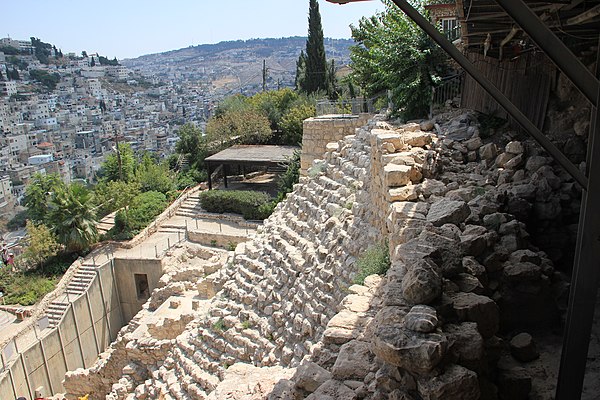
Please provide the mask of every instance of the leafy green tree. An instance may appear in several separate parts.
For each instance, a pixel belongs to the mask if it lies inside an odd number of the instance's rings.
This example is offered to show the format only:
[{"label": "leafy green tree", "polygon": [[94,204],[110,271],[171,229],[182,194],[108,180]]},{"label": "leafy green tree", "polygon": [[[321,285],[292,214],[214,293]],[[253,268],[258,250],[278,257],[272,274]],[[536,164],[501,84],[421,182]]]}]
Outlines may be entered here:
[{"label": "leafy green tree", "polygon": [[170,171],[167,163],[158,163],[147,154],[145,154],[141,162],[137,167],[135,174],[135,180],[140,186],[142,192],[155,191],[165,194],[176,189],[176,179],[173,173]]},{"label": "leafy green tree", "polygon": [[30,219],[39,223],[44,222],[46,219],[48,211],[48,199],[53,196],[56,192],[64,190],[65,186],[58,174],[43,174],[37,173],[33,175],[25,189],[24,204],[27,208],[27,213]]},{"label": "leafy green tree", "polygon": [[81,54],[83,58],[87,58],[88,56],[87,52],[84,50],[81,52]]},{"label": "leafy green tree", "polygon": [[[446,57],[442,50],[433,43],[423,31],[389,0],[383,0],[386,10],[368,18],[364,17],[359,21],[358,26],[351,26],[352,35],[357,45],[351,47],[352,77],[368,95],[375,95],[383,91],[390,90],[397,114],[406,119],[422,117],[428,113],[432,89],[446,69]],[[422,12],[424,3],[419,0],[410,1]]]},{"label": "leafy green tree", "polygon": [[324,45],[323,32],[319,7],[317,0],[309,0],[308,35],[306,45],[306,68],[304,80],[304,85],[300,88],[305,92],[310,94],[320,91],[327,91],[327,65]]},{"label": "leafy green tree", "polygon": [[27,233],[26,246],[24,251],[20,257],[23,259],[25,264],[30,267],[39,267],[50,258],[57,255],[61,247],[55,236],[45,224],[36,224],[31,221],[27,221],[26,229]]},{"label": "leafy green tree", "polygon": [[100,182],[94,189],[94,202],[98,216],[104,216],[129,205],[134,197],[140,194],[140,185],[137,181],[129,182],[120,181],[112,181]]},{"label": "leafy green tree", "polygon": [[314,105],[307,102],[305,103],[301,103],[289,109],[283,117],[281,122],[283,142],[290,145],[296,145],[302,143],[303,125],[303,121],[308,118],[316,116],[316,109]]},{"label": "leafy green tree", "polygon": [[57,85],[60,80],[60,74],[56,73],[51,74],[45,71],[41,70],[30,70],[29,73],[31,78],[39,82],[43,85],[49,90],[51,91],[55,89]]},{"label": "leafy green tree", "polygon": [[277,131],[281,130],[281,120],[283,116],[288,110],[292,104],[300,98],[299,94],[288,88],[283,89],[261,92],[254,95],[246,100],[249,105],[263,112],[269,120],[270,124],[272,130]]},{"label": "leafy green tree", "polygon": [[50,200],[48,207],[47,223],[51,227],[51,231],[55,234],[59,242],[64,245],[67,251],[73,253],[80,253],[87,250],[93,244],[98,240],[98,233],[96,225],[97,221],[93,199],[93,194],[83,186],[75,183],[55,193]]},{"label": "leafy green tree", "polygon": [[90,64],[91,67],[94,67],[96,65],[94,57],[93,56]]},{"label": "leafy green tree", "polygon": [[101,181],[114,181],[121,180],[125,182],[129,182],[133,180],[134,176],[136,160],[133,151],[128,143],[119,143],[115,152],[108,155],[102,165],[99,174]]},{"label": "leafy green tree", "polygon": [[115,217],[115,225],[110,232],[111,236],[118,239],[126,239],[130,238],[146,226],[158,215],[165,209],[168,204],[166,197],[163,193],[151,191],[142,193],[135,197],[128,208],[119,210]]},{"label": "leafy green tree", "polygon": [[242,144],[256,144],[267,143],[271,137],[272,133],[269,120],[263,113],[250,107],[247,107],[243,109],[230,111],[219,116],[210,119],[207,124],[206,132],[209,142],[219,142],[222,144],[232,141]]},{"label": "leafy green tree", "polygon": [[176,132],[179,137],[179,141],[176,144],[176,152],[187,157],[189,164],[195,165],[202,161],[206,153],[205,146],[205,141],[203,137],[201,129],[191,124],[185,124]]}]

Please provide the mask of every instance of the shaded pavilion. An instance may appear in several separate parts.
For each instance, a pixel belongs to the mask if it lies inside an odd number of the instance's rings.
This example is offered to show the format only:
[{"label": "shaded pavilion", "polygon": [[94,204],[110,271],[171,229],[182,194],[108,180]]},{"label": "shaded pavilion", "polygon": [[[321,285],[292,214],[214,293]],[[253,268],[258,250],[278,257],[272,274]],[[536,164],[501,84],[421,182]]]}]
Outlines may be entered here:
[{"label": "shaded pavilion", "polygon": [[210,191],[212,188],[212,180],[211,176],[213,171],[220,166],[222,166],[224,187],[228,187],[227,177],[230,169],[237,166],[243,169],[246,167],[260,167],[275,168],[279,167],[283,164],[287,164],[292,157],[295,151],[301,150],[296,146],[262,145],[235,145],[204,159],[208,172],[208,186]]}]

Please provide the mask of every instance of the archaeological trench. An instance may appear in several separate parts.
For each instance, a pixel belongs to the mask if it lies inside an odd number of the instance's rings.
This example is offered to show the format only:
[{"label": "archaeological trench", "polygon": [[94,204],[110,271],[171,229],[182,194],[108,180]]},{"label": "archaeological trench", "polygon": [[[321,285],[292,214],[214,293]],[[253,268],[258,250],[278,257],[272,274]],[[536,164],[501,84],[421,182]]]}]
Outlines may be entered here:
[{"label": "archaeological trench", "polygon": [[[398,399],[410,400],[551,399],[554,395],[568,287],[567,277],[576,233],[580,188],[535,142],[506,126],[495,131],[483,125],[476,113],[457,109],[420,123],[396,124],[381,117],[323,117],[305,120],[302,162],[303,178],[250,239],[230,253],[195,243],[193,234],[162,260],[164,274],[153,284],[151,297],[98,358],[66,373],[61,387],[53,389],[71,399],[89,394],[91,399]],[[391,265],[385,276],[369,275],[361,285],[354,283],[357,261],[370,249],[388,243]],[[584,398],[592,399],[599,393],[600,347],[597,334],[592,336]],[[585,154],[585,140],[573,133],[564,147],[578,163]],[[11,394],[5,371],[2,386]]]}]

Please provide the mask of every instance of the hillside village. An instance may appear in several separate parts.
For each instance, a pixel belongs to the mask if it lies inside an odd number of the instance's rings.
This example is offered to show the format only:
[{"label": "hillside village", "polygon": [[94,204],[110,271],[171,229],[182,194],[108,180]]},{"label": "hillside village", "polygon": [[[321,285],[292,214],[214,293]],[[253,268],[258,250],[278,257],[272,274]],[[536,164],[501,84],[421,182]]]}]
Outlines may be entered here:
[{"label": "hillside village", "polygon": [[[268,59],[269,76],[267,88],[293,86],[296,60],[306,38],[267,39],[199,46],[125,61],[117,65],[100,65],[107,59],[96,54],[81,56],[70,54],[59,57],[54,47],[49,47],[49,64],[40,63],[30,40],[0,39],[0,47],[18,54],[10,55],[0,51],[0,72],[4,78],[0,83],[0,210],[4,216],[10,215],[21,201],[29,178],[37,172],[58,173],[66,183],[73,181],[93,182],[104,158],[115,149],[116,141],[129,143],[135,152],[149,151],[163,158],[172,153],[178,138],[174,131],[186,122],[203,127],[217,102],[225,96],[237,93],[253,94],[261,89],[262,56]],[[348,62],[348,40],[337,40],[329,47],[339,63]],[[36,78],[40,72],[57,80],[49,88]],[[13,80],[5,79],[16,69],[19,79]],[[258,69],[258,75],[251,69],[252,65]]]}]

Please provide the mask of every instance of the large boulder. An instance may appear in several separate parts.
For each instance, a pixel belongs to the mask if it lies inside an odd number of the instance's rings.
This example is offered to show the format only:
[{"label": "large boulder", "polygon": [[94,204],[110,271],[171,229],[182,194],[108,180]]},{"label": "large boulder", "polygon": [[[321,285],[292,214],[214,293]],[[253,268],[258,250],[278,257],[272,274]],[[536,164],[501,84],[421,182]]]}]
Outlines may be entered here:
[{"label": "large boulder", "polygon": [[427,221],[432,223],[435,226],[441,226],[447,223],[455,224],[459,224],[465,220],[470,214],[470,209],[466,202],[446,199],[442,199],[432,204],[427,215]]},{"label": "large boulder", "polygon": [[445,335],[437,333],[432,333],[426,334],[415,332],[405,328],[401,324],[381,325],[375,333],[372,343],[372,351],[382,360],[388,363],[404,369],[412,373],[423,374],[429,372],[439,364],[445,353],[447,342]]},{"label": "large boulder", "polygon": [[369,372],[371,367],[373,357],[374,357],[370,350],[370,344],[366,342],[354,340],[343,345],[340,349],[340,351],[336,361],[332,369],[333,378],[339,380],[356,380],[363,381],[366,376]]},{"label": "large boulder", "polygon": [[445,370],[443,374],[432,377],[423,377],[418,380],[418,391],[423,400],[476,400],[480,398],[480,394],[479,385],[476,373],[459,365],[452,365]]},{"label": "large boulder", "polygon": [[499,311],[498,307],[494,301],[488,297],[471,293],[457,293],[452,296],[453,307],[459,318],[463,321],[469,321],[476,322],[480,333],[484,338],[488,338],[492,336],[498,331],[499,325]]},{"label": "large boulder", "polygon": [[416,261],[405,275],[402,284],[402,292],[405,299],[412,304],[428,304],[437,298],[442,293],[442,277],[441,272],[435,263],[428,259],[422,259]]}]

